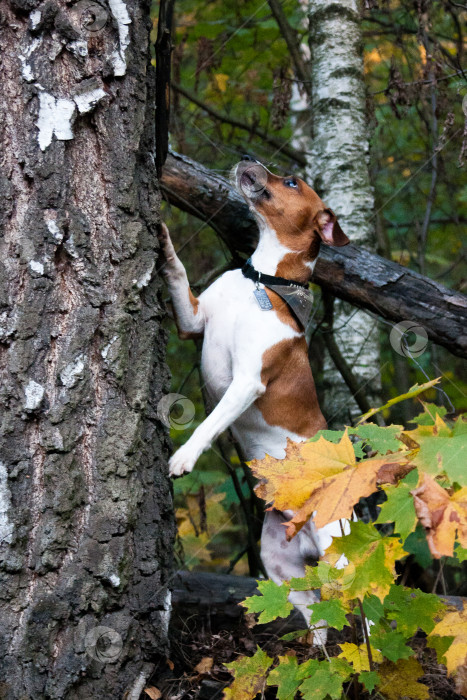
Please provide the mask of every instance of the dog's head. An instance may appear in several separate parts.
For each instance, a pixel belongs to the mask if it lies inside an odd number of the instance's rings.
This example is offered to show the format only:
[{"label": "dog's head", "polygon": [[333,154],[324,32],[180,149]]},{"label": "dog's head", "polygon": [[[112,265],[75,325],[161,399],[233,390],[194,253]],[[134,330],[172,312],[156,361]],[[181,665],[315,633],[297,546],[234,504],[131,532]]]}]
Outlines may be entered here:
[{"label": "dog's head", "polygon": [[262,225],[274,230],[280,242],[291,251],[310,251],[310,258],[317,256],[320,242],[333,246],[343,246],[350,242],[341,228],[333,211],[327,207],[313,189],[302,180],[293,176],[281,177],[273,174],[259,162],[248,159],[238,163],[234,170],[234,179],[237,188],[242,194]]}]

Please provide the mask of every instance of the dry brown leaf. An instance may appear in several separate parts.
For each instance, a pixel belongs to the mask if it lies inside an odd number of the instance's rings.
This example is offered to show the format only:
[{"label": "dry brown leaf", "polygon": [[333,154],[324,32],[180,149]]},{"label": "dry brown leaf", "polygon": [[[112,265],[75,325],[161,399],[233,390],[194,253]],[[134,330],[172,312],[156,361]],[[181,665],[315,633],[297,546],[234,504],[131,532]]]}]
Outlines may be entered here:
[{"label": "dry brown leaf", "polygon": [[162,696],[162,694],[160,690],[155,687],[148,687],[144,689],[144,691],[151,699],[152,700],[159,700]]},{"label": "dry brown leaf", "polygon": [[467,486],[461,489],[451,496],[448,491],[440,486],[433,477],[424,473],[422,483],[411,492],[414,499],[415,510],[420,522],[426,531],[428,545],[432,554],[436,558],[443,556],[453,556],[456,534],[462,546],[467,548]]},{"label": "dry brown leaf", "polygon": [[199,663],[195,666],[194,670],[199,674],[208,674],[211,670],[213,665],[213,661],[214,661],[212,657],[203,657]]}]

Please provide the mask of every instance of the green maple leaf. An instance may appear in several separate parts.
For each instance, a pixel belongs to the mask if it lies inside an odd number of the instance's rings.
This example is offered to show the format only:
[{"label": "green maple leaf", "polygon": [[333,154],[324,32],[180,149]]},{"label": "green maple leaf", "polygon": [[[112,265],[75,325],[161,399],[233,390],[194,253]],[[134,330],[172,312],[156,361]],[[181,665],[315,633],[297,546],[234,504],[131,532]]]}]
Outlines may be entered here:
[{"label": "green maple leaf", "polygon": [[366,594],[363,600],[363,607],[364,613],[368,620],[370,620],[375,623],[379,620],[384,616],[384,606],[380,599],[376,595]]},{"label": "green maple leaf", "polygon": [[337,657],[333,657],[328,661],[328,666],[332,673],[339,675],[344,682],[354,675],[354,669],[350,663],[346,659]]},{"label": "green maple leaf", "polygon": [[269,579],[264,581],[258,581],[258,589],[262,595],[256,595],[247,598],[240,604],[247,609],[249,613],[260,613],[258,620],[259,623],[267,623],[279,617],[287,617],[293,608],[293,605],[287,600],[290,589],[290,585],[284,582],[280,586]]},{"label": "green maple leaf", "polygon": [[467,549],[464,548],[459,545],[455,548],[454,554],[458,561],[462,563],[463,562],[467,560]]},{"label": "green maple leaf", "polygon": [[325,562],[319,562],[317,566],[305,566],[305,576],[302,578],[292,578],[290,581],[290,587],[294,590],[300,591],[307,590],[312,590],[320,588],[324,582],[328,581],[332,575],[332,571],[333,567],[329,564]]},{"label": "green maple leaf", "polygon": [[295,656],[279,656],[279,665],[270,672],[268,677],[267,684],[273,686],[277,686],[277,700],[290,700],[295,697],[296,692],[304,679],[308,677],[319,668],[319,661],[315,660],[311,660],[299,665]]},{"label": "green maple leaf", "polygon": [[416,562],[424,569],[432,564],[433,558],[427,543],[425,529],[419,524],[416,525],[415,531],[410,534],[404,543],[404,550],[410,554],[413,554]]},{"label": "green maple leaf", "polygon": [[334,598],[329,600],[316,603],[309,607],[313,611],[309,622],[317,623],[324,619],[333,628],[340,630],[349,625],[345,615],[345,610],[341,603],[338,599]]},{"label": "green maple leaf", "polygon": [[300,630],[296,630],[292,632],[286,634],[280,637],[279,639],[283,641],[292,641],[298,638],[306,636],[309,632],[311,630],[307,629],[302,629]]},{"label": "green maple leaf", "polygon": [[345,554],[350,564],[342,571],[348,571],[342,591],[346,600],[357,598],[363,598],[367,592],[375,594],[381,599],[386,595],[395,577],[394,570],[395,560],[401,558],[404,554],[400,545],[395,538],[383,537],[371,523],[351,522],[351,534],[344,537],[335,538],[325,555],[340,555]]},{"label": "green maple leaf", "polygon": [[325,663],[311,676],[304,681],[300,687],[300,692],[303,696],[303,700],[323,700],[328,697],[337,700],[341,699],[343,679],[338,674],[330,673],[329,664]]},{"label": "green maple leaf", "polygon": [[353,429],[349,429],[349,434],[353,433],[358,435],[364,442],[370,445],[372,449],[383,455],[389,451],[394,452],[398,451],[404,445],[395,437],[403,432],[403,426],[393,425],[382,427],[372,423],[367,424],[362,424]]},{"label": "green maple leaf", "polygon": [[467,454],[467,425],[461,416],[457,420],[452,429],[445,423],[440,416],[436,416],[436,423],[430,426],[420,425],[414,430],[403,433],[408,439],[417,443],[420,448],[417,454],[413,457],[412,462],[428,473],[435,476],[444,472],[451,481],[467,487],[467,471],[465,467],[465,458]]},{"label": "green maple leaf", "polygon": [[443,406],[438,406],[434,404],[422,402],[424,409],[424,411],[410,420],[410,422],[420,425],[434,425],[436,421],[436,416],[439,415],[442,419],[448,410]]},{"label": "green maple leaf", "polygon": [[235,677],[233,682],[230,687],[224,690],[224,700],[253,700],[260,691],[261,693],[265,686],[266,674],[273,660],[264,652],[258,647],[256,653],[251,657],[241,657],[236,661],[224,665]]},{"label": "green maple leaf", "polygon": [[400,659],[406,659],[413,655],[414,651],[405,644],[407,638],[401,633],[395,630],[392,630],[384,633],[376,634],[371,634],[371,644],[380,650],[383,655],[392,662],[396,662]]},{"label": "green maple leaf", "polygon": [[432,631],[436,624],[435,619],[445,607],[439,597],[433,594],[428,594],[416,589],[408,589],[397,585],[393,585],[390,590],[384,601],[384,606],[387,611],[387,619],[397,621],[397,631],[403,634],[408,638],[414,635],[419,627],[428,634]]},{"label": "green maple leaf", "polygon": [[406,540],[410,533],[414,531],[417,520],[413,498],[411,491],[416,487],[418,480],[418,470],[413,470],[395,486],[388,485],[384,490],[387,496],[387,501],[382,504],[376,523],[380,524],[388,522],[394,522],[395,532],[399,534],[403,542]]},{"label": "green maple leaf", "polygon": [[376,686],[380,681],[378,673],[373,671],[362,671],[358,677],[359,682],[364,686],[367,691],[372,692]]},{"label": "green maple leaf", "polygon": [[454,640],[454,636],[447,637],[435,636],[429,636],[427,639],[427,647],[432,648],[435,650],[437,657],[438,663],[446,665],[447,661],[445,655]]},{"label": "green maple leaf", "polygon": [[279,657],[279,665],[270,672],[266,683],[271,686],[277,686],[277,696],[278,700],[289,700],[294,697],[303,679],[300,674],[296,656],[287,656],[283,657]]}]

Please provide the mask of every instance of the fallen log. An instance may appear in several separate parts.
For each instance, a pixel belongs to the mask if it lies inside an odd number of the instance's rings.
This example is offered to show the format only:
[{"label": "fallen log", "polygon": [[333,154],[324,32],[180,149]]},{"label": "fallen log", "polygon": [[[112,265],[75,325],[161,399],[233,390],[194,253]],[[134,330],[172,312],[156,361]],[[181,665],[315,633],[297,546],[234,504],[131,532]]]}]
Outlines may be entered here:
[{"label": "fallen log", "polygon": [[[398,264],[351,244],[342,248],[333,248],[322,246],[312,281],[336,296],[358,307],[369,311],[392,323],[408,320],[424,328],[430,340],[446,348],[455,355],[467,358],[467,297],[413,271]],[[246,203],[226,179],[198,163],[184,156],[170,152],[164,167],[161,186],[165,196],[174,205],[208,223],[228,247],[234,259],[240,261],[241,257],[250,254],[254,248],[258,235],[256,223]]]},{"label": "fallen log", "polygon": [[[210,618],[215,619],[217,626],[230,628],[241,616],[246,610],[238,604],[247,597],[258,594],[257,581],[252,577],[181,570],[175,574],[172,584],[172,599],[173,617],[185,620],[191,616],[195,618]],[[305,627],[304,617],[294,608],[286,622],[282,619],[278,621],[282,630],[281,634]],[[467,601],[466,597],[458,596],[443,596],[439,597],[447,604],[461,610]],[[271,627],[272,623],[268,623],[268,630],[272,631]]]},{"label": "fallen log", "polygon": [[[239,620],[246,610],[238,604],[247,597],[258,594],[257,581],[251,577],[222,574],[216,574],[208,572],[179,571],[175,574],[172,584],[172,624],[176,626],[185,626],[191,619],[196,626],[200,619],[209,620],[210,628],[223,629],[231,629]],[[280,619],[267,624],[267,632],[284,634],[306,627],[305,621],[301,613],[294,609],[286,620]]]}]

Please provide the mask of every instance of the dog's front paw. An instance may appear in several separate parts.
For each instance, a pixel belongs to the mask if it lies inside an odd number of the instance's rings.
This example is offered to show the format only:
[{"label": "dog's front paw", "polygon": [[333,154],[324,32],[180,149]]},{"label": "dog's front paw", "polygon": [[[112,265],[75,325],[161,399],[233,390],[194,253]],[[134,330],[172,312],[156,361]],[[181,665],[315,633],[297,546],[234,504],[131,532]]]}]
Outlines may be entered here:
[{"label": "dog's front paw", "polygon": [[179,476],[185,473],[191,472],[196,462],[196,456],[194,456],[191,450],[186,450],[183,446],[173,455],[169,461],[169,476]]}]

